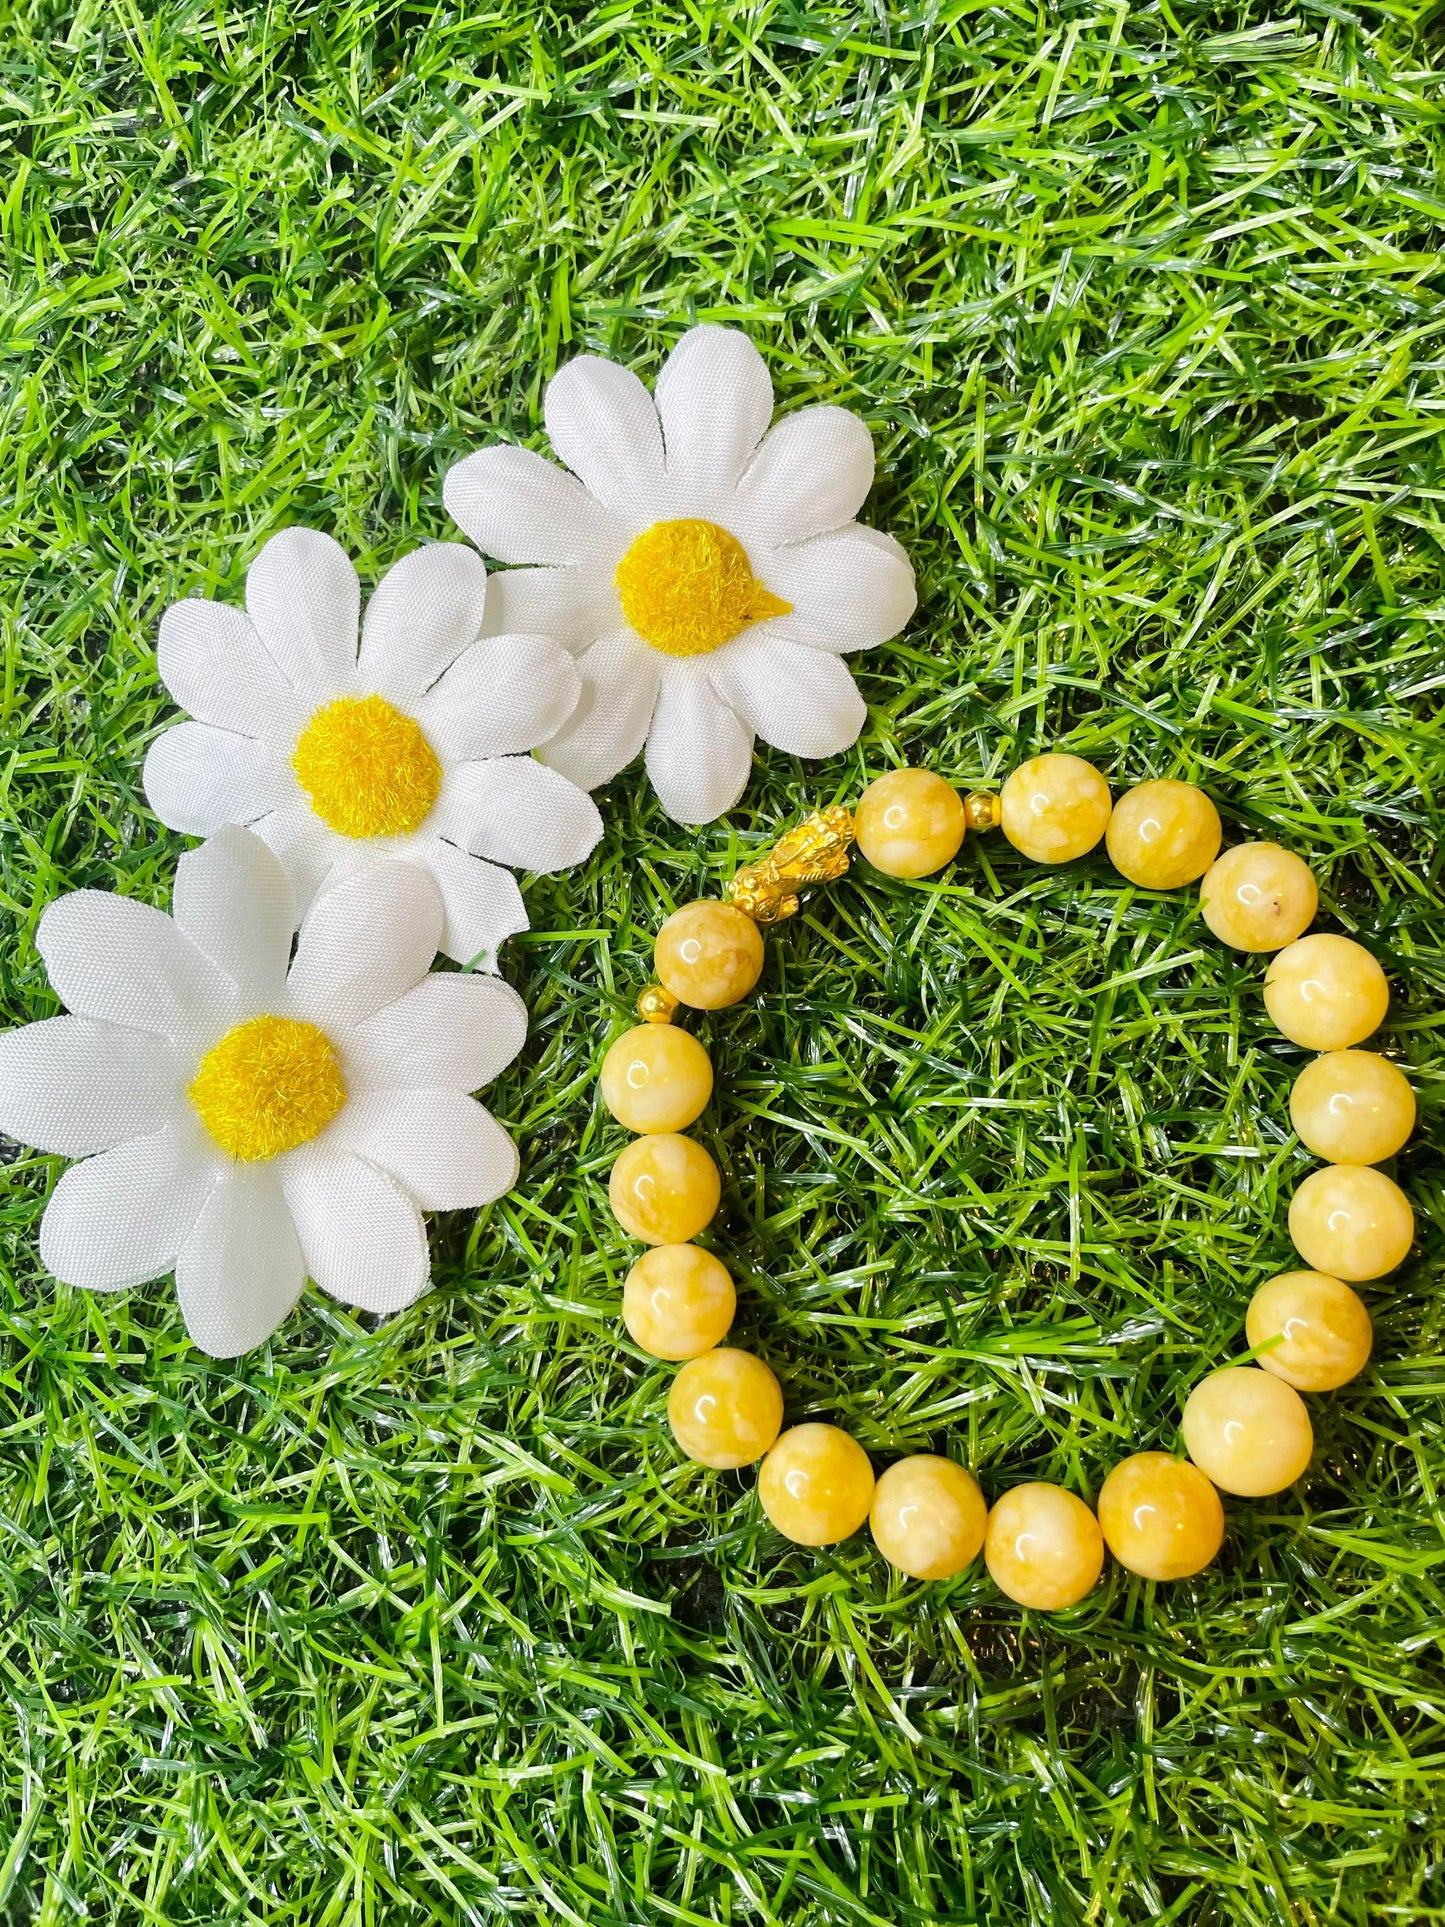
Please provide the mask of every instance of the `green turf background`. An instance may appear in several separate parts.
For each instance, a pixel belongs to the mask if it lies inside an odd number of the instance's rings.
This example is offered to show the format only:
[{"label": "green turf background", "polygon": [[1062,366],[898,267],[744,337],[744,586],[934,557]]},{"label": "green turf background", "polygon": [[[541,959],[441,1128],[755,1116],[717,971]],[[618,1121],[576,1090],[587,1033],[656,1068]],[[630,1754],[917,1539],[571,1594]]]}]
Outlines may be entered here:
[{"label": "green turf background", "polygon": [[[88,0],[0,7],[1,1003],[6,1023],[55,1010],[30,939],[41,907],[68,887],[104,885],[164,905],[179,849],[144,808],[139,765],[169,709],[153,668],[158,613],[182,593],[234,597],[265,535],[295,520],[334,530],[367,576],[447,526],[439,485],[450,462],[495,435],[542,447],[540,389],[569,353],[600,348],[647,375],[693,319],[742,323],[767,356],[783,408],[827,398],[864,414],[880,453],[870,517],[910,547],[922,601],[906,639],[859,664],[872,722],[852,755],[809,769],[765,749],[731,819],[694,834],[664,820],[635,771],[600,795],[609,835],[585,871],[528,885],[535,930],[505,960],[534,1015],[527,1054],[492,1094],[524,1149],[519,1190],[485,1215],[439,1221],[435,1293],[379,1330],[312,1292],[270,1347],[230,1366],[191,1350],[165,1285],[106,1301],[58,1287],[38,1267],[34,1228],[59,1162],[12,1152],[0,1175],[0,1914],[14,1922],[457,1923],[1410,1923],[1445,1920],[1441,1248],[1442,458],[1442,36],[1409,4],[864,4],[442,6]],[[605,1211],[605,1174],[623,1139],[594,1101],[598,1052],[631,1009],[658,921],[811,806],[907,760],[972,785],[1059,741],[1099,760],[1116,783],[1173,772],[1207,783],[1233,835],[1275,835],[1316,863],[1326,928],[1360,933],[1395,979],[1388,1043],[1413,1070],[1424,1124],[1398,1164],[1423,1228],[1421,1255],[1370,1293],[1377,1365],[1314,1405],[1319,1449],[1309,1478],[1277,1501],[1232,1504],[1225,1555],[1199,1582],[1156,1591],[1117,1572],[1071,1614],[1022,1616],[976,1570],[946,1587],[902,1583],[860,1537],[826,1556],[787,1550],[759,1521],[751,1479],[682,1465],[661,1422],[668,1375],[623,1342],[616,1307],[629,1253]],[[993,839],[918,886],[858,874],[772,942],[762,997],[703,1024],[720,1092],[701,1129],[727,1174],[712,1240],[740,1275],[739,1335],[779,1370],[791,1415],[841,1419],[876,1455],[947,1448],[999,1487],[1043,1475],[1091,1495],[1116,1456],[1174,1443],[1186,1389],[1239,1350],[1249,1292],[1288,1258],[1283,1204],[1305,1168],[1284,1105],[1300,1055],[1263,1022],[1259,963],[1222,952],[1181,894],[1137,895],[1098,858],[1045,874]]]}]

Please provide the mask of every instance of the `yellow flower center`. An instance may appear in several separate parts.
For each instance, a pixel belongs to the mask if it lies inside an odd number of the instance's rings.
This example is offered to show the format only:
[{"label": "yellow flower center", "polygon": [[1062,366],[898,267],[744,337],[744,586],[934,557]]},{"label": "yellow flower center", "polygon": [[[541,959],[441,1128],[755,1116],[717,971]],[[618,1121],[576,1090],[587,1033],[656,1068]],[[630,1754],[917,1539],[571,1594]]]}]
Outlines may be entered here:
[{"label": "yellow flower center", "polygon": [[791,612],[792,605],[771,594],[754,576],[746,551],[730,532],[711,522],[697,518],[656,523],[635,539],[617,566],[615,581],[624,615],[635,632],[659,651],[681,657],[713,651],[752,623]]},{"label": "yellow flower center", "polygon": [[301,734],[292,757],[292,767],[315,812],[336,832],[352,838],[405,835],[417,829],[432,810],[441,786],[442,768],[418,724],[376,694],[361,698],[341,697],[315,711]]},{"label": "yellow flower center", "polygon": [[307,1022],[263,1014],[232,1029],[203,1058],[188,1094],[210,1136],[230,1155],[247,1163],[264,1161],[313,1139],[338,1112],[347,1095],[336,1052],[322,1030]]}]

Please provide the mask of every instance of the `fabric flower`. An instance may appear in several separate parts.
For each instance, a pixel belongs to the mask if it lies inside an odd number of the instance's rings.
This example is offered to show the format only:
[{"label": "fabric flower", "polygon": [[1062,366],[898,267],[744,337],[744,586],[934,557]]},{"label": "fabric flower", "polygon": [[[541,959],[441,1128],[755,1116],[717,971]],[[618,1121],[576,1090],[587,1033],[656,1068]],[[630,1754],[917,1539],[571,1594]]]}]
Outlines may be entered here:
[{"label": "fabric flower", "polygon": [[352,564],[335,540],[312,529],[291,528],[268,540],[247,573],[246,612],[201,598],[173,604],[162,618],[158,646],[160,676],[176,702],[196,719],[167,729],[147,753],[143,782],[152,809],[171,828],[205,836],[227,823],[249,825],[275,850],[291,875],[300,915],[318,892],[378,860],[403,857],[431,871],[446,906],[441,948],[456,961],[494,964],[498,945],[529,922],[515,878],[499,864],[546,872],[581,862],[602,833],[591,797],[529,754],[557,730],[576,706],[581,681],[567,651],[539,635],[480,636],[487,597],[487,572],[476,553],[461,543],[440,544],[410,552],[380,579],[359,634],[360,586]]},{"label": "fabric flower", "polygon": [[373,865],[315,900],[290,963],[295,898],[282,864],[256,835],[230,827],[179,860],[172,915],[117,895],[84,890],[58,899],[41,917],[36,942],[69,1014],[0,1034],[0,1130],[44,1151],[84,1159],[63,1174],[43,1214],[41,1259],[61,1281],[99,1291],[120,1290],[174,1272],[179,1300],[193,1342],[216,1357],[236,1356],[268,1338],[298,1300],[308,1274],[332,1296],[376,1314],[410,1305],[430,1279],[423,1210],[477,1207],[510,1189],[518,1170],[517,1150],[502,1127],[467,1093],[489,1082],[517,1054],[526,1034],[526,1009],[514,991],[491,975],[429,974],[445,911],[428,872],[400,861]]},{"label": "fabric flower", "polygon": [[634,373],[601,357],[580,356],[557,373],[545,394],[546,431],[570,475],[533,452],[510,446],[487,447],[461,461],[445,478],[445,505],[479,549],[505,563],[537,565],[493,576],[486,626],[556,635],[578,655],[584,691],[576,709],[538,754],[588,790],[610,778],[646,745],[646,768],[664,809],[683,823],[710,822],[737,802],[747,782],[755,733],[780,750],[806,757],[832,756],[856,741],[866,710],[843,656],[896,636],[916,606],[913,571],[896,541],[853,520],[873,482],[873,446],[863,422],[841,407],[806,406],[770,429],[774,395],[765,365],[748,338],[735,330],[706,325],[684,334],[659,373],[654,401]]}]

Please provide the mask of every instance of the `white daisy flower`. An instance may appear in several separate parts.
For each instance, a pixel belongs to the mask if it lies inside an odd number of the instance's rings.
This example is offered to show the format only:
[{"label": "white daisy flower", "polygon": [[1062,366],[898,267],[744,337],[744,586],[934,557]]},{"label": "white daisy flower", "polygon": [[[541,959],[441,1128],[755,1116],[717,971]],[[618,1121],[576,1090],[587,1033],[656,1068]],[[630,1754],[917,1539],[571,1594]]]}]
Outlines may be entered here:
[{"label": "white daisy flower", "polygon": [[916,605],[913,571],[896,541],[853,520],[873,480],[873,449],[864,423],[841,407],[806,406],[770,429],[774,394],[761,356],[741,332],[707,325],[684,334],[659,373],[654,401],[634,373],[601,357],[582,356],[561,369],[545,391],[545,421],[553,448],[572,474],[519,447],[488,447],[462,460],[445,478],[446,507],[481,550],[505,563],[538,565],[493,576],[486,627],[556,635],[578,655],[584,690],[576,710],[538,754],[588,790],[609,779],[646,745],[646,768],[664,809],[682,823],[710,822],[737,802],[747,782],[755,733],[780,750],[806,757],[832,756],[857,740],[866,709],[842,655],[879,644],[900,632]]},{"label": "white daisy flower", "polygon": [[480,635],[487,597],[487,573],[477,553],[460,543],[439,544],[409,553],[380,579],[358,634],[360,587],[355,568],[335,540],[314,530],[293,527],[267,541],[246,575],[246,611],[198,598],[168,608],[157,641],[160,676],[176,702],[196,719],[167,729],[146,755],[143,783],[152,809],[171,828],[205,836],[230,822],[252,827],[280,856],[292,879],[300,915],[318,892],[378,860],[401,857],[431,871],[446,906],[441,948],[454,960],[494,966],[499,943],[529,924],[518,886],[508,868],[551,871],[582,861],[601,836],[601,819],[589,796],[529,754],[563,724],[579,700],[580,678],[566,650],[538,635]]},{"label": "white daisy flower", "polygon": [[376,1314],[410,1305],[430,1279],[423,1210],[478,1207],[507,1191],[517,1178],[518,1153],[504,1129],[471,1095],[510,1063],[526,1036],[526,1006],[496,976],[428,973],[443,925],[443,900],[426,870],[401,862],[374,865],[316,899],[290,963],[295,898],[282,864],[255,835],[230,827],[179,860],[172,915],[121,896],[85,890],[58,899],[41,917],[36,943],[69,1014],[0,1034],[0,1130],[46,1152],[84,1159],[63,1174],[44,1211],[41,1260],[63,1282],[100,1291],[121,1290],[174,1272],[180,1304],[193,1342],[215,1357],[235,1356],[266,1340],[296,1303],[308,1275],[334,1297]]}]

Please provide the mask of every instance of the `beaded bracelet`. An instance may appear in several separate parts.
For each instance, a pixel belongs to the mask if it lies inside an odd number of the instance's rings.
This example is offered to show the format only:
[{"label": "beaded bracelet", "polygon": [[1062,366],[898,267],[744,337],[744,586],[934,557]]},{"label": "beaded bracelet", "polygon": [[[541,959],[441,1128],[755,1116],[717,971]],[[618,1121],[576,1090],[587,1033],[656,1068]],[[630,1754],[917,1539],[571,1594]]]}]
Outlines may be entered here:
[{"label": "beaded bracelet", "polygon": [[[1123,1567],[1152,1581],[1189,1577],[1210,1564],[1224,1537],[1221,1492],[1253,1498],[1281,1491],[1305,1472],[1314,1444],[1303,1392],[1335,1389],[1363,1370],[1372,1349],[1371,1320],[1350,1283],[1383,1276],[1404,1261],[1414,1236],[1408,1199],[1376,1166],[1402,1148],[1416,1121],[1412,1088],[1395,1063],[1355,1048],[1382,1023],[1390,997],[1384,971],[1362,946],[1340,935],[1304,935],[1318,908],[1315,878],[1300,857],[1265,841],[1221,850],[1221,819],[1202,789],[1173,779],[1144,782],[1114,802],[1101,772],[1074,755],[1050,752],[1015,769],[998,794],[960,794],[929,770],[897,769],[870,784],[853,812],[838,806],[812,815],[733,879],[728,901],[694,901],[667,918],[654,945],[657,980],[637,1000],[643,1022],[610,1045],[600,1071],[601,1096],[612,1116],[638,1135],[611,1170],[610,1205],[625,1231],[650,1246],[625,1280],[622,1312],[630,1336],[649,1355],[681,1363],[668,1402],[669,1423],[684,1454],[712,1468],[737,1468],[761,1459],[757,1494],[769,1520],[788,1540],[814,1547],[845,1539],[867,1520],[883,1557],[917,1579],[951,1578],[983,1551],[991,1577],[1018,1604],[1048,1610],[1077,1604],[1101,1576],[1105,1544]],[[909,880],[934,873],[955,858],[967,831],[997,828],[1028,858],[1053,866],[1086,854],[1102,839],[1118,872],[1143,889],[1166,890],[1199,881],[1203,920],[1230,947],[1273,956],[1263,983],[1267,1013],[1288,1039],[1320,1053],[1296,1078],[1289,1105],[1296,1134],[1326,1164],[1303,1181],[1289,1207],[1289,1234],[1308,1268],[1275,1276],[1256,1291],[1245,1320],[1252,1363],[1218,1369],[1191,1391],[1181,1421],[1187,1459],[1146,1451],[1116,1464],[1100,1488],[1097,1513],[1070,1491],[1037,1481],[1005,1491],[989,1509],[972,1474],[947,1458],[921,1454],[893,1464],[877,1480],[863,1447],[836,1426],[811,1421],[784,1431],[779,1381],[757,1356],[720,1344],[734,1319],[735,1286],[724,1264],[690,1242],[711,1220],[720,1202],[720,1173],[705,1148],[683,1134],[712,1096],[713,1067],[700,1041],[671,1022],[680,1006],[709,1011],[734,1005],[756,986],[764,960],[763,929],[797,912],[802,890],[846,875],[853,842],[877,870]]]}]

